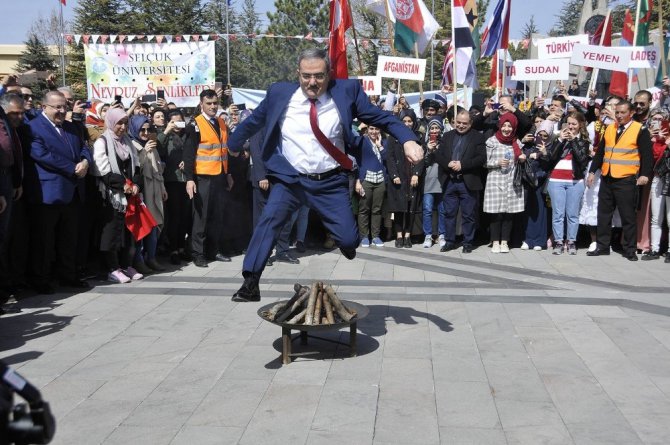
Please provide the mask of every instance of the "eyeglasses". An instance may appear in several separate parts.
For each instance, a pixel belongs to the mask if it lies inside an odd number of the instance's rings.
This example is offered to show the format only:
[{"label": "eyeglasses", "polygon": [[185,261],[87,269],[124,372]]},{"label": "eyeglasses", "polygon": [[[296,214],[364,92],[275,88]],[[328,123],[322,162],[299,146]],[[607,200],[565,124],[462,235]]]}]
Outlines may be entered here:
[{"label": "eyeglasses", "polygon": [[648,104],[645,102],[633,102],[633,105],[638,106],[645,106]]},{"label": "eyeglasses", "polygon": [[314,79],[317,81],[321,81],[325,80],[326,76],[326,73],[316,73],[312,74],[306,73],[300,73],[300,76],[303,80],[308,81],[312,79]]},{"label": "eyeglasses", "polygon": [[59,111],[66,111],[67,109],[66,105],[54,106],[50,104],[44,104],[49,107],[50,107]]},{"label": "eyeglasses", "polygon": [[31,100],[33,99],[33,95],[31,94],[23,94],[22,96],[24,100]]}]

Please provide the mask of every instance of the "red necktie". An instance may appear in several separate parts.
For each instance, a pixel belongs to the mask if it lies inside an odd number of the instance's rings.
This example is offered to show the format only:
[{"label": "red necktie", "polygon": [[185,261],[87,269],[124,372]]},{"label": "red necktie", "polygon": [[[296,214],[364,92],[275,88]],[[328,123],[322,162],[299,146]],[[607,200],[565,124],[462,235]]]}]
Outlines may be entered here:
[{"label": "red necktie", "polygon": [[320,129],[318,125],[317,109],[316,106],[317,99],[310,99],[310,124],[315,136],[319,142],[328,153],[332,157],[339,163],[341,167],[347,170],[353,170],[353,164],[350,158],[343,152],[336,147],[325,135]]}]

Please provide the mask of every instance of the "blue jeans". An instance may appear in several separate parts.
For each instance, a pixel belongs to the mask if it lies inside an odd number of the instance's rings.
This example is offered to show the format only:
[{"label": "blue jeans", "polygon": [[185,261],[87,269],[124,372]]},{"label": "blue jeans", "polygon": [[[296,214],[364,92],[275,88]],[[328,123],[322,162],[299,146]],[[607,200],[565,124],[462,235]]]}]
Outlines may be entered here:
[{"label": "blue jeans", "polygon": [[152,229],[150,233],[141,240],[136,243],[136,248],[134,257],[134,261],[138,262],[142,262],[145,260],[150,260],[155,258],[156,254],[157,246],[158,242],[159,230],[157,226]]},{"label": "blue jeans", "polygon": [[438,217],[438,231],[440,235],[444,235],[446,231],[446,215],[444,203],[442,198],[442,194],[438,193],[425,193],[423,196],[423,231],[426,236],[432,235],[432,226],[433,228],[432,217],[433,211],[435,207],[435,203],[437,202]]},{"label": "blue jeans", "polygon": [[565,238],[565,231],[564,227],[567,219],[567,241],[576,241],[577,234],[579,226],[579,215],[582,199],[585,189],[585,185],[583,180],[576,182],[559,182],[550,180],[548,187],[548,192],[551,198],[552,216],[552,226],[554,238],[557,242],[562,242]]}]

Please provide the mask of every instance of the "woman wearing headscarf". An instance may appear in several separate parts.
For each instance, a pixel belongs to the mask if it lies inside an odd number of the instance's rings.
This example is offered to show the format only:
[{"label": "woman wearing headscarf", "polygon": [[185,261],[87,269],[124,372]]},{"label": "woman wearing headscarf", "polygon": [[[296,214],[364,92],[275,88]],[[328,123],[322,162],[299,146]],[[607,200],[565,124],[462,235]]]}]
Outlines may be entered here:
[{"label": "woman wearing headscarf", "polygon": [[104,202],[103,215],[103,226],[100,245],[104,261],[109,271],[108,280],[112,282],[123,283],[143,278],[141,274],[129,264],[134,253],[134,241],[125,224],[125,215],[127,204],[126,196],[135,195],[140,193],[142,181],[138,154],[127,133],[128,117],[123,109],[113,108],[107,111],[105,118],[106,131],[94,143],[93,157],[96,169],[101,178],[100,187]]},{"label": "woman wearing headscarf", "polygon": [[161,161],[156,136],[156,128],[151,124],[146,116],[137,115],[130,117],[129,132],[133,144],[139,155],[140,170],[143,178],[143,189],[142,196],[144,202],[157,224],[147,236],[138,242],[133,264],[136,269],[144,274],[154,271],[165,271],[164,267],[160,265],[156,259],[156,252],[159,234],[162,229],[164,220],[164,210],[163,203],[167,198],[167,193],[164,184],[163,172],[164,166]]},{"label": "woman wearing headscarf", "polygon": [[[389,182],[387,186],[387,197],[388,211],[393,212],[393,223],[396,234],[395,247],[400,247],[412,248],[411,235],[415,215],[421,211],[422,205],[421,188],[419,182],[424,169],[424,162],[422,161],[415,165],[406,160],[402,145],[393,137],[388,138],[387,169]],[[418,122],[415,114],[412,109],[401,110],[399,117],[407,127],[417,133]]]},{"label": "woman wearing headscarf", "polygon": [[446,245],[445,235],[446,231],[446,216],[445,205],[442,197],[443,193],[442,186],[438,177],[441,168],[437,162],[433,160],[432,154],[438,149],[444,128],[441,118],[433,118],[427,123],[428,131],[423,145],[426,156],[424,160],[425,164],[425,169],[423,189],[423,219],[422,217],[424,237],[423,248],[431,248],[433,244],[433,212],[435,207],[437,207],[438,213],[438,240],[440,248]]},{"label": "woman wearing headscarf", "polygon": [[514,172],[518,165],[526,160],[526,155],[521,151],[516,138],[518,122],[513,113],[505,113],[499,117],[496,133],[486,141],[487,160],[485,166],[488,170],[484,196],[483,212],[490,214],[490,233],[492,244],[491,253],[509,253],[509,243],[513,222],[513,214],[523,212],[525,202],[523,185],[514,187]]}]

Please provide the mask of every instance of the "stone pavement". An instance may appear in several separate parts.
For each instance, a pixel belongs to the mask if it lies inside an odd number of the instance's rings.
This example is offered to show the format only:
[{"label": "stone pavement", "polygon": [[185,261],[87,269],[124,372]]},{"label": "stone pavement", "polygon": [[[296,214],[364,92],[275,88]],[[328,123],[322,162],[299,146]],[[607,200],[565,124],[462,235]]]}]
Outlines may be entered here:
[{"label": "stone pavement", "polygon": [[[620,257],[553,256],[548,252],[523,251],[494,255],[484,246],[467,256],[455,251],[440,255],[437,248],[396,249],[388,247],[361,249],[355,261],[347,261],[337,252],[307,252],[299,265],[277,264],[267,269],[262,282],[263,304],[290,296],[293,283],[318,279],[338,285],[338,295],[370,306],[370,315],[359,323],[358,357],[348,357],[348,348],[312,338],[306,348],[295,342],[293,351],[316,352],[283,367],[279,358],[281,329],[257,317],[258,303],[235,304],[229,298],[240,283],[241,257],[203,269],[188,267],[126,285],[100,284],[88,293],[29,297],[14,304],[22,311],[0,317],[0,356],[41,389],[58,418],[56,444],[568,444],[667,444],[670,440],[670,265],[660,261],[631,263]],[[347,331],[329,333],[328,338],[346,341]]]}]

